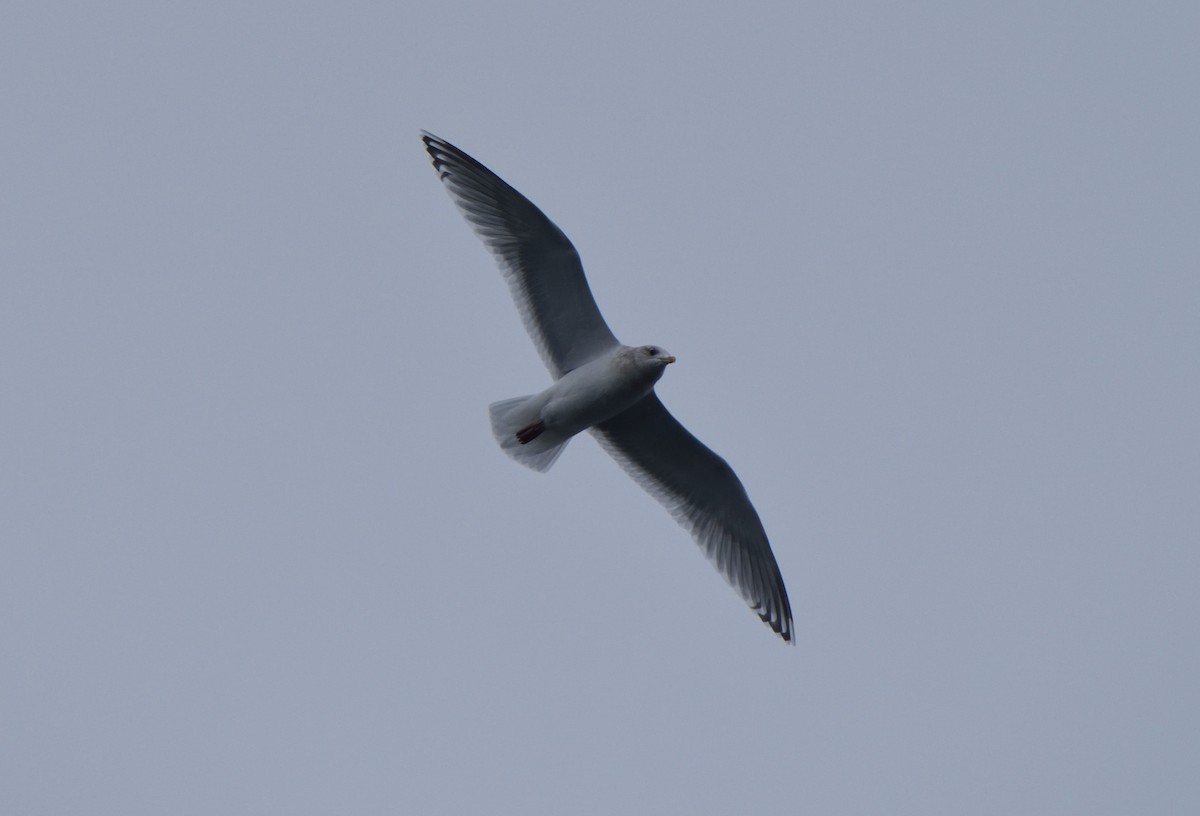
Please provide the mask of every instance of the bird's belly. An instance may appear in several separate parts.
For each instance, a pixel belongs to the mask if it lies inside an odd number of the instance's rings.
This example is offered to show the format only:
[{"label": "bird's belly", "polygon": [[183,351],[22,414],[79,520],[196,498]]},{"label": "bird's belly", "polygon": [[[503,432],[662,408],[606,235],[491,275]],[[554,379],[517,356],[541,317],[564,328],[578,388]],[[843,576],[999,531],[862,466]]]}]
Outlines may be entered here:
[{"label": "bird's belly", "polygon": [[548,400],[541,413],[542,419],[548,429],[554,429],[569,433],[577,433],[618,414],[645,396],[653,388],[653,383],[636,383],[621,379],[609,379],[585,376],[571,378],[572,371],[547,390]]}]

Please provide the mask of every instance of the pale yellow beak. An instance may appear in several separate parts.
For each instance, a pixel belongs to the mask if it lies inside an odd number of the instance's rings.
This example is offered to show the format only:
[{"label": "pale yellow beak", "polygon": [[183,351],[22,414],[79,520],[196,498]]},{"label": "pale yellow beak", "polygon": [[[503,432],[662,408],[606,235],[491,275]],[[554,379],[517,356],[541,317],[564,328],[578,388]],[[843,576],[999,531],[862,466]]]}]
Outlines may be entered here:
[{"label": "pale yellow beak", "polygon": [[674,363],[676,361],[676,357],[672,355],[668,355],[661,358],[660,359],[666,364]]}]

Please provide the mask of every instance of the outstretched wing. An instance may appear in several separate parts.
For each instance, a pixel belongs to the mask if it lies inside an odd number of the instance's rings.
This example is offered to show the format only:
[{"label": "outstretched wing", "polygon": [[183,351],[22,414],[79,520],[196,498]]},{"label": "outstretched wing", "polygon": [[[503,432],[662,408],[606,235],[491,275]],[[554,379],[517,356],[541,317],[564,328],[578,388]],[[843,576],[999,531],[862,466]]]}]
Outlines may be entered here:
[{"label": "outstretched wing", "polygon": [[690,533],[710,560],[757,614],[788,643],[793,639],[791,609],[782,577],[760,520],[740,480],[726,462],[687,431],[652,392],[629,409],[590,429],[600,443],[644,489],[661,502]]},{"label": "outstretched wing", "polygon": [[523,321],[547,367],[556,378],[618,344],[599,311],[586,280],[579,255],[567,237],[534,204],[476,160],[448,142],[423,131],[422,137],[437,171],[463,215],[497,259]]}]

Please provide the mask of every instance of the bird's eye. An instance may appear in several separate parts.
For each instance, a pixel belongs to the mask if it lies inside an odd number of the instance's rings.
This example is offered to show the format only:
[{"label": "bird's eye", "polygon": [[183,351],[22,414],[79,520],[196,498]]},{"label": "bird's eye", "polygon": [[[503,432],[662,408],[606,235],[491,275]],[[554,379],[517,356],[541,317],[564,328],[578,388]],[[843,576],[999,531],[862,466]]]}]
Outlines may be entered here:
[{"label": "bird's eye", "polygon": [[658,349],[654,347],[648,347],[647,351],[650,356],[656,356],[658,353]]}]

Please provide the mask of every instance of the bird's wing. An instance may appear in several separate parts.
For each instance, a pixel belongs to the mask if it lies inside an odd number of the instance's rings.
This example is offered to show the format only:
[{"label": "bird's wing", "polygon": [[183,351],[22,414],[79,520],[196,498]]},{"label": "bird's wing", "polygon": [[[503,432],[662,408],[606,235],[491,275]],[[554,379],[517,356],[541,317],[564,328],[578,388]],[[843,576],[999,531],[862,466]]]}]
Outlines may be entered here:
[{"label": "bird's wing", "polygon": [[497,259],[523,321],[547,367],[556,378],[618,344],[597,307],[585,277],[579,255],[565,234],[525,197],[469,155],[447,142],[423,131],[422,137],[437,172],[464,216]]},{"label": "bird's wing", "polygon": [[792,615],[784,583],[761,521],[738,477],[726,462],[687,431],[652,392],[632,407],[591,429],[600,443],[644,489],[660,501],[691,534],[709,559],[758,615],[787,642],[792,642]]}]

